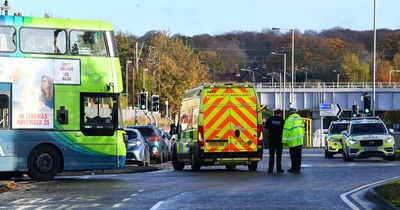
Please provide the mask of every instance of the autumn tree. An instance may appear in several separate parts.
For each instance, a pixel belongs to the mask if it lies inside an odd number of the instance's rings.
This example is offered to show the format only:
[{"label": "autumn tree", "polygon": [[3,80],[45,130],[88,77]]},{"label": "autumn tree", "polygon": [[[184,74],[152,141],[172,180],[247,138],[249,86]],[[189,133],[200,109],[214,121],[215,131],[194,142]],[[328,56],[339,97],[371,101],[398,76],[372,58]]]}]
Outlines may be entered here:
[{"label": "autumn tree", "polygon": [[209,81],[210,79],[210,75],[207,71],[207,66],[202,63],[201,56],[197,54],[178,37],[169,37],[164,31],[154,35],[150,41],[150,45],[155,47],[158,53],[159,61],[156,65],[148,67],[154,71],[152,75],[156,86],[156,91],[160,96],[163,101],[169,101],[171,113],[176,114],[178,113],[180,104],[184,91],[198,86]]},{"label": "autumn tree", "polygon": [[390,62],[382,58],[378,58],[377,61],[377,72],[376,77],[377,75],[377,81],[380,82],[389,82],[390,78],[390,72],[392,69],[393,68]]},{"label": "autumn tree", "polygon": [[364,63],[361,63],[359,58],[356,54],[346,52],[343,56],[341,66],[341,72],[342,72],[346,75],[347,81],[352,82],[365,82],[369,81],[369,68],[368,64]]}]

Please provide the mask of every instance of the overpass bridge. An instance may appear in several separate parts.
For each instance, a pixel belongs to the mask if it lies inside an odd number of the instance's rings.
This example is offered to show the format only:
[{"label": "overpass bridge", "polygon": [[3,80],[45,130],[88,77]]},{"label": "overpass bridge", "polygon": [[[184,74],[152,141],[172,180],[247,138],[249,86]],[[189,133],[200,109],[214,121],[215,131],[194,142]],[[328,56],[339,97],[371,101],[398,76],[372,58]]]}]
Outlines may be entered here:
[{"label": "overpass bridge", "polygon": [[[365,92],[366,93],[371,96],[373,95],[373,83],[326,83],[315,82],[311,83],[295,83],[293,87],[293,100],[292,104],[299,109],[306,109],[312,111],[319,111],[319,103],[336,103],[341,105],[343,109],[350,110],[353,104],[358,104],[359,109],[363,110],[363,104],[361,98]],[[284,84],[274,83],[257,83],[256,88],[261,104],[266,104],[268,109],[278,109],[289,108],[290,104],[289,105],[292,88],[292,84],[288,82],[284,88]],[[376,111],[400,111],[400,83],[376,83]]]},{"label": "overpass bridge", "polygon": [[[300,110],[308,110],[308,117],[312,119],[312,130],[313,134],[318,134],[321,132],[315,132],[322,128],[327,129],[330,122],[329,120],[324,120],[319,114],[319,103],[329,103],[340,104],[343,109],[343,115],[349,117],[351,114],[352,105],[354,104],[358,105],[358,110],[363,112],[363,102],[360,100],[365,93],[373,97],[373,83],[334,83],[310,82],[308,83],[295,83],[293,87],[293,99],[292,104]],[[261,104],[265,104],[269,110],[278,109],[289,108],[292,89],[292,84],[288,82],[285,86],[279,83],[256,83],[256,89]],[[400,111],[400,83],[396,83],[376,83],[376,95],[375,110],[376,112],[385,111]],[[320,136],[312,141],[322,141]],[[322,142],[313,142],[317,145],[322,145]],[[373,98],[371,102],[373,103]]]}]

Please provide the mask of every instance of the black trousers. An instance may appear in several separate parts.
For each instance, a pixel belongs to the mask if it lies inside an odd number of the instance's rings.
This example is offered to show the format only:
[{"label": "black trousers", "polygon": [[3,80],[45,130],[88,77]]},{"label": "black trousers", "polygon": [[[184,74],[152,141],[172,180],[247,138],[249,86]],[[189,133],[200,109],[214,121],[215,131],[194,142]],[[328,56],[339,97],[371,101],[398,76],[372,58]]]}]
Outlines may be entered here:
[{"label": "black trousers", "polygon": [[291,161],[291,170],[297,172],[299,172],[301,169],[302,150],[302,145],[298,145],[300,146],[297,146],[289,148]]},{"label": "black trousers", "polygon": [[270,146],[269,149],[269,166],[268,170],[272,171],[274,167],[275,157],[275,153],[276,155],[276,159],[277,171],[282,171],[281,158],[282,160],[282,146]]}]

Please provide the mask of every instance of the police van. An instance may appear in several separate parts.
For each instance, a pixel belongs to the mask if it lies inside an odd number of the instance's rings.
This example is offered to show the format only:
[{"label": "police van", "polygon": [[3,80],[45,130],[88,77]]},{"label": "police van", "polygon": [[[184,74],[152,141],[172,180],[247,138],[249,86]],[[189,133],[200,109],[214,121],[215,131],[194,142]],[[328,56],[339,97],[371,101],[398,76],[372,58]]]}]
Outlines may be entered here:
[{"label": "police van", "polygon": [[179,123],[177,127],[178,138],[173,149],[172,161],[173,167],[177,170],[182,170],[186,164],[191,166],[192,170],[197,171],[202,166],[224,165],[229,169],[233,169],[238,165],[247,165],[249,170],[253,171],[257,170],[258,163],[262,158],[263,151],[262,144],[263,139],[262,132],[262,121],[260,107],[255,89],[252,85],[246,84],[208,84],[185,92],[181,105],[179,117]]}]

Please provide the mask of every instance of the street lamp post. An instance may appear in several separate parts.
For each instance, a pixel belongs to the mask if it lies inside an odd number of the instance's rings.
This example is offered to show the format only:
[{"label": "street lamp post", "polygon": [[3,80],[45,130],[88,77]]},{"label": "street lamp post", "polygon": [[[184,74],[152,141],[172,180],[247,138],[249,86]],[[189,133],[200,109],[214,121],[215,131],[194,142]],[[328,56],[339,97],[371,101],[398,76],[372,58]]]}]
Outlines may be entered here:
[{"label": "street lamp post", "polygon": [[277,31],[282,30],[286,30],[291,31],[292,35],[292,55],[291,62],[292,67],[291,80],[291,92],[290,101],[290,105],[293,105],[294,97],[294,82],[295,84],[294,75],[295,75],[294,70],[294,47],[295,29],[293,28],[273,28],[271,29]]},{"label": "street lamp post", "polygon": [[284,72],[283,81],[284,79],[283,84],[283,109],[282,107],[283,115],[284,120],[285,118],[285,110],[286,106],[285,102],[286,102],[285,96],[286,90],[285,88],[286,84],[286,53],[278,53],[272,52],[269,54],[274,55],[283,55],[284,59]]},{"label": "street lamp post", "polygon": [[250,69],[241,68],[240,70],[243,71],[249,72],[249,76],[253,82],[252,81],[253,85],[255,85],[255,73],[254,73],[257,69],[258,71],[258,68]]},{"label": "street lamp post", "polygon": [[374,10],[373,21],[374,39],[374,43],[373,60],[373,116],[375,116],[375,110],[376,92],[376,57],[376,0],[374,0]]},{"label": "street lamp post", "polygon": [[132,64],[132,61],[127,59],[126,59],[125,80],[126,78],[125,87],[125,93],[126,91],[125,95],[126,93],[127,104],[129,107],[129,79],[128,81],[129,75],[128,77],[129,73],[129,64]]}]

